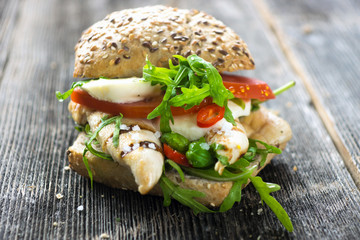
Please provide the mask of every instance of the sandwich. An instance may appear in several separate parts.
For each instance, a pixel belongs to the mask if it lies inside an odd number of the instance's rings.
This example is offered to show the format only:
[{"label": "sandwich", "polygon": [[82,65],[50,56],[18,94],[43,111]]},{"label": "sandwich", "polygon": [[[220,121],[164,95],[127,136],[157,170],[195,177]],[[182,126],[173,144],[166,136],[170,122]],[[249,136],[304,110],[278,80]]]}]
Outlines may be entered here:
[{"label": "sandwich", "polygon": [[265,167],[276,154],[280,154],[292,136],[289,124],[284,120],[260,105],[293,85],[292,82],[273,92],[264,81],[229,74],[225,72],[254,69],[255,64],[246,44],[235,32],[213,17],[198,10],[184,10],[162,6],[151,6],[114,12],[84,31],[75,48],[75,62],[74,77],[83,79],[73,83],[70,89],[63,93],[55,92],[60,101],[71,98],[68,108],[80,132],[74,143],[67,151],[70,167],[82,176],[90,178],[91,187],[94,181],[105,184],[111,187],[137,191],[141,194],[164,196],[164,205],[169,206],[172,198],[191,208],[195,214],[202,212],[212,213],[229,211],[236,202],[241,201],[241,189],[251,182],[263,201],[268,204],[288,231],[292,231],[293,227],[286,212],[270,193],[280,189],[278,185],[264,182],[257,174]]}]

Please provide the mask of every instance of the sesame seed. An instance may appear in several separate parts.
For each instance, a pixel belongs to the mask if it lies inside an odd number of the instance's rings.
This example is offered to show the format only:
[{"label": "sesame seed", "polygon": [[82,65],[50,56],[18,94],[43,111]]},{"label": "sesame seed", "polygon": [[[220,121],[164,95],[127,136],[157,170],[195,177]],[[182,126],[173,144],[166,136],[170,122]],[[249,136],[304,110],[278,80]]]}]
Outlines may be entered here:
[{"label": "sesame seed", "polygon": [[192,51],[190,50],[188,50],[184,55],[184,57],[187,57],[191,55]]},{"label": "sesame seed", "polygon": [[147,36],[144,38],[146,41],[150,41],[151,39],[151,37]]},{"label": "sesame seed", "polygon": [[94,45],[89,49],[92,51],[94,51],[98,49],[99,48],[95,45]]},{"label": "sesame seed", "polygon": [[158,48],[151,48],[150,51],[150,53],[152,53],[158,50]]},{"label": "sesame seed", "polygon": [[164,48],[163,46],[162,51],[167,51],[168,50],[165,46]]},{"label": "sesame seed", "polygon": [[208,39],[204,36],[201,36],[200,39],[202,41],[206,41]]},{"label": "sesame seed", "polygon": [[143,21],[146,21],[148,18],[149,17],[145,17],[140,19]]},{"label": "sesame seed", "polygon": [[130,34],[129,36],[129,40],[133,40],[135,37],[135,35],[134,34]]},{"label": "sesame seed", "polygon": [[158,44],[157,40],[156,42],[155,40],[152,44],[152,46],[157,46]]},{"label": "sesame seed", "polygon": [[113,36],[109,35],[104,38],[108,39],[112,39],[112,37]]},{"label": "sesame seed", "polygon": [[114,65],[115,61],[116,60],[112,59],[109,61],[109,65],[111,66]]},{"label": "sesame seed", "polygon": [[130,56],[125,54],[124,56],[123,54],[123,58],[128,59],[130,59]]},{"label": "sesame seed", "polygon": [[214,33],[222,35],[223,33],[223,31],[217,30],[215,30]]},{"label": "sesame seed", "polygon": [[167,40],[168,39],[164,38],[159,42],[163,44],[167,42]]},{"label": "sesame seed", "polygon": [[126,50],[123,49],[119,49],[117,53],[120,54]]},{"label": "sesame seed", "polygon": [[207,21],[203,21],[204,26],[205,25],[209,25],[209,24]]},{"label": "sesame seed", "polygon": [[128,20],[130,22],[134,19],[131,17],[129,17]]},{"label": "sesame seed", "polygon": [[117,44],[114,42],[112,42],[111,45],[112,48],[117,49]]},{"label": "sesame seed", "polygon": [[176,37],[177,33],[171,33],[170,37],[174,39]]},{"label": "sesame seed", "polygon": [[215,49],[211,47],[208,47],[207,50],[211,53],[215,52]]},{"label": "sesame seed", "polygon": [[106,54],[101,57],[104,59],[106,59],[108,56],[108,54]]},{"label": "sesame seed", "polygon": [[219,58],[216,60],[220,63],[224,63],[224,59],[220,58]]},{"label": "sesame seed", "polygon": [[235,51],[239,51],[241,49],[237,46],[235,45],[231,48]]},{"label": "sesame seed", "polygon": [[218,51],[223,55],[228,55],[228,52],[222,49]]},{"label": "sesame seed", "polygon": [[127,46],[123,46],[123,48],[125,51],[129,51],[129,48]]},{"label": "sesame seed", "polygon": [[213,41],[212,44],[216,46],[219,44],[215,41]]},{"label": "sesame seed", "polygon": [[194,34],[200,36],[202,34],[200,32],[196,31],[195,30]]},{"label": "sesame seed", "polygon": [[146,41],[147,42],[143,42],[142,45],[142,46],[150,49],[151,47],[151,46],[150,42]]},{"label": "sesame seed", "polygon": [[111,19],[110,22],[114,24],[115,24],[115,19]]},{"label": "sesame seed", "polygon": [[199,48],[196,52],[196,55],[201,55],[201,50]]},{"label": "sesame seed", "polygon": [[159,34],[165,31],[162,29],[158,31],[157,30],[157,34]]},{"label": "sesame seed", "polygon": [[119,64],[121,59],[122,58],[117,58],[115,61],[115,65]]}]

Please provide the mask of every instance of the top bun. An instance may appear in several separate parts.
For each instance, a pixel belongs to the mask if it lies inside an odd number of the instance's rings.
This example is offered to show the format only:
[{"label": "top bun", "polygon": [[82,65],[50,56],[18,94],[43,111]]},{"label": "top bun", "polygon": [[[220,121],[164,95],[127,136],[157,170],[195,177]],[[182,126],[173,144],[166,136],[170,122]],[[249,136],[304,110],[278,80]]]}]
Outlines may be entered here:
[{"label": "top bun", "polygon": [[75,62],[74,77],[98,78],[102,76],[107,78],[141,76],[146,56],[154,65],[167,68],[169,59],[174,55],[182,55],[186,57],[192,54],[196,54],[211,63],[221,72],[254,68],[254,62],[244,41],[229,28],[222,23],[206,13],[195,10],[184,10],[162,6],[151,6],[114,12],[84,31],[79,41],[75,47]]}]

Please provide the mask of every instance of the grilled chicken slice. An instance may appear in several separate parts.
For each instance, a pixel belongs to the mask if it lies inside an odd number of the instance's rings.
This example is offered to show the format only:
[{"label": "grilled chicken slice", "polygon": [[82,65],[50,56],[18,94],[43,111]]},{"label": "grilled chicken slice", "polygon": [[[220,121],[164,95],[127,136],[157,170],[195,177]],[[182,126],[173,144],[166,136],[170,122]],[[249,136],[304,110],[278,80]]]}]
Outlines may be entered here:
[{"label": "grilled chicken slice", "polygon": [[[214,143],[223,145],[226,149],[218,150],[217,149],[217,153],[228,158],[229,165],[236,162],[242,154],[246,153],[249,145],[248,136],[247,138],[246,132],[243,126],[236,120],[236,126],[233,126],[230,122],[225,122],[221,129],[217,128],[211,129],[205,136],[206,141],[210,145]],[[215,165],[215,170],[221,175],[223,171],[226,166],[219,161]]]},{"label": "grilled chicken slice", "polygon": [[[115,127],[115,122],[104,127],[99,133],[97,137],[103,151],[111,155],[114,161],[118,162],[119,164],[129,166],[135,178],[135,180],[138,185],[138,190],[141,194],[145,194],[149,192],[159,180],[161,176],[163,168],[164,158],[162,154],[161,145],[159,140],[152,131],[139,127],[139,125],[122,125],[122,129],[119,139],[119,146],[115,147],[113,144],[113,134]],[[88,114],[87,118],[91,131],[94,133],[101,123],[101,118],[107,114],[100,112],[93,112]],[[130,123],[129,119],[127,119],[126,123]]]}]

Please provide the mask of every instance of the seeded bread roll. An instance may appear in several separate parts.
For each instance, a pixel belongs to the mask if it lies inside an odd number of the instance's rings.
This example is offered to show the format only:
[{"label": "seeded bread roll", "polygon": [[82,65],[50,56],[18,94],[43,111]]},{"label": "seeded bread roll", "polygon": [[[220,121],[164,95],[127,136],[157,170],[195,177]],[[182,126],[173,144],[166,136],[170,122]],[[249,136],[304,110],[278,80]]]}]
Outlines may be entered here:
[{"label": "seeded bread roll", "polygon": [[231,72],[238,70],[254,68],[254,62],[244,41],[229,28],[225,26],[222,22],[203,12],[184,10],[162,6],[151,6],[114,12],[84,31],[75,48],[75,62],[74,77],[96,78],[101,76],[110,78],[121,77],[141,76],[146,56],[148,56],[150,61],[157,66],[168,67],[168,61],[174,54],[186,56],[196,54],[214,65],[220,72],[227,71]]},{"label": "seeded bread roll", "polygon": [[[291,138],[292,134],[291,130],[287,122],[264,108],[261,109],[241,119],[241,121],[247,132],[248,137],[262,140],[272,145],[275,145],[281,149],[284,149],[287,143]],[[86,156],[94,177],[94,181],[102,183],[114,188],[128,189],[136,191],[138,187],[133,176],[128,168],[119,164],[114,161],[105,160],[97,157],[87,151]],[[168,172],[167,177],[184,188],[200,191],[206,194],[206,198],[197,199],[203,204],[210,206],[220,206],[224,199],[228,194],[232,186],[232,182],[217,182],[191,176],[185,174],[185,182],[181,182],[179,175],[175,172]],[[82,176],[89,177],[83,161],[82,155],[85,147],[84,143],[87,139],[84,133],[80,133],[75,142],[68,150],[68,158],[70,163],[70,167]],[[275,155],[269,154],[265,164],[257,169],[253,174],[255,176],[268,164]],[[158,183],[149,193],[153,195],[163,195],[160,187]],[[252,163],[252,165],[259,165],[260,159]]]}]

